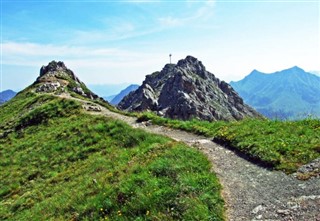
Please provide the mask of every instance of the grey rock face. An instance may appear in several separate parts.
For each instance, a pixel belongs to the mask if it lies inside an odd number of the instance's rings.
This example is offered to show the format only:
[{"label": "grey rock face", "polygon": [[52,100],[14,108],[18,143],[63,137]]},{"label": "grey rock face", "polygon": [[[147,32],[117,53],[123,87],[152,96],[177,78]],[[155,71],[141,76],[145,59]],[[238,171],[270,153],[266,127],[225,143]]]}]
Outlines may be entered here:
[{"label": "grey rock face", "polygon": [[126,96],[118,105],[119,109],[130,111],[141,111],[148,110],[160,113],[167,117],[185,120],[194,118],[212,121],[213,120],[238,120],[247,117],[261,117],[257,112],[243,102],[242,98],[237,94],[229,84],[216,78],[212,73],[208,72],[203,64],[195,58],[191,56],[187,56],[186,58],[181,60],[176,64],[167,64],[160,72],[156,72],[150,75],[147,75],[145,80],[141,86],[135,91]]},{"label": "grey rock face", "polygon": [[101,112],[102,111],[101,107],[92,103],[87,103],[83,105],[83,108],[87,111],[97,112]]},{"label": "grey rock face", "polygon": [[69,91],[74,92],[82,96],[92,99],[97,99],[98,97],[86,87],[84,83],[80,81],[78,77],[72,71],[66,67],[64,63],[60,61],[58,62],[52,61],[46,66],[42,66],[40,70],[40,75],[37,79],[34,85],[36,85],[36,92],[40,93],[41,92],[47,93],[51,93],[60,91],[65,93]]},{"label": "grey rock face", "polygon": [[320,177],[320,158],[317,158],[308,164],[301,166],[298,170],[296,174],[297,177],[300,178],[304,179],[302,178],[316,177]]},{"label": "grey rock face", "polygon": [[39,86],[36,90],[36,92],[44,92],[48,93],[52,92],[57,91],[57,89],[61,86],[59,82],[56,82],[52,83],[45,83]]}]

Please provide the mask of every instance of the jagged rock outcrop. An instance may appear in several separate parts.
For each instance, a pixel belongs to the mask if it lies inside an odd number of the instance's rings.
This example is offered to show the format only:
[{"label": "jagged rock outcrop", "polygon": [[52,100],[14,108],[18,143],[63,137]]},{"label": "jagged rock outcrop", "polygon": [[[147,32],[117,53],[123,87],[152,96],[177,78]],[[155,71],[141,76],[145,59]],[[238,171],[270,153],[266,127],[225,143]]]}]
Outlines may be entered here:
[{"label": "jagged rock outcrop", "polygon": [[132,111],[140,111],[149,110],[154,111],[161,115],[175,119],[187,119],[196,118],[206,120],[237,120],[249,117],[261,117],[261,115],[244,103],[242,99],[233,89],[229,84],[216,78],[212,73],[208,72],[203,64],[195,58],[191,56],[187,56],[186,58],[181,60],[176,64],[168,64],[160,71],[147,76],[144,82],[136,91],[132,92],[128,95],[119,103],[118,107],[123,110]]},{"label": "jagged rock outcrop", "polygon": [[64,63],[60,61],[58,62],[52,61],[46,66],[42,66],[40,70],[40,75],[37,79],[34,84],[36,87],[35,91],[39,93],[43,92],[46,93],[63,93],[74,92],[82,96],[92,99],[97,99],[98,97],[86,87],[84,83],[80,81],[78,77],[72,71],[66,67]]}]

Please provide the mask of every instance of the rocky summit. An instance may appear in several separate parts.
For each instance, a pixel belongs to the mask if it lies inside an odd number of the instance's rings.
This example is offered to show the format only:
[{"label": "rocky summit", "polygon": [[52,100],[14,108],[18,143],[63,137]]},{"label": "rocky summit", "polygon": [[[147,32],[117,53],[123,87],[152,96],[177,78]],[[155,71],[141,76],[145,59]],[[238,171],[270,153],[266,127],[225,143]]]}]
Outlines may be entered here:
[{"label": "rocky summit", "polygon": [[261,115],[244,103],[242,98],[234,90],[229,84],[216,78],[212,73],[208,72],[202,62],[192,56],[188,56],[181,60],[176,64],[166,64],[160,72],[155,72],[151,75],[147,75],[143,83],[136,91],[132,92],[128,95],[119,103],[118,107],[123,110],[132,111],[143,111],[147,110],[154,111],[163,116],[172,118],[185,120],[194,118],[211,121],[216,120],[239,120],[248,117],[261,117]]},{"label": "rocky summit", "polygon": [[64,63],[60,61],[58,62],[52,61],[46,66],[42,66],[40,70],[40,75],[34,83],[32,87],[35,87],[35,92],[40,93],[44,92],[47,93],[53,93],[57,94],[66,93],[75,93],[84,97],[92,99],[96,99],[99,97],[89,90],[84,83],[80,81],[78,77],[72,71],[66,67]]}]

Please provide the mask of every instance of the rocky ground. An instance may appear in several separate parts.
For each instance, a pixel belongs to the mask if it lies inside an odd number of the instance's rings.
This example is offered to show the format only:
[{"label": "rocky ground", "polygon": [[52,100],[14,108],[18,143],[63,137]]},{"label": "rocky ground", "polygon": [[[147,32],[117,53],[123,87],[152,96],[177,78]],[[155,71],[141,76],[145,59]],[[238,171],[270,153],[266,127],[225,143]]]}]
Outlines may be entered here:
[{"label": "rocky ground", "polygon": [[294,175],[289,176],[279,171],[271,171],[256,165],[239,156],[235,153],[203,137],[180,131],[152,125],[147,126],[134,124],[134,126],[139,127],[151,132],[168,136],[176,140],[182,141],[200,150],[205,153],[213,164],[213,170],[218,176],[223,187],[223,196],[226,202],[227,211],[229,220],[295,220],[299,221],[304,220],[320,220],[320,178],[314,178],[307,181],[301,181],[295,178]]},{"label": "rocky ground", "polygon": [[320,221],[320,177],[315,177],[305,181],[299,180],[293,175],[287,175],[279,171],[271,171],[250,162],[228,149],[211,141],[210,139],[185,132],[147,123],[136,123],[135,118],[124,116],[110,111],[102,107],[98,111],[95,104],[90,108],[90,104],[85,103],[86,110],[90,110],[95,109],[90,113],[103,115],[118,119],[126,122],[136,128],[141,128],[150,132],[167,136],[175,140],[182,141],[206,154],[213,166],[213,170],[218,176],[223,187],[223,196],[226,202],[227,216],[228,220],[291,220],[299,221],[303,220],[314,221]]}]

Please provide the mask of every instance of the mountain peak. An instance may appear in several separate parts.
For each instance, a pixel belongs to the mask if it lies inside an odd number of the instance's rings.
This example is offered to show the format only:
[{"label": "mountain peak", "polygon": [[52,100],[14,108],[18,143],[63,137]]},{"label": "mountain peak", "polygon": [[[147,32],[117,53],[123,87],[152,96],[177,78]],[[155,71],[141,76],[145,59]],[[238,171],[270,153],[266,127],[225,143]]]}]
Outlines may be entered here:
[{"label": "mountain peak", "polygon": [[297,72],[305,72],[303,69],[297,66],[293,66],[293,67],[283,70],[282,72],[290,72],[288,73]]},{"label": "mountain peak", "polygon": [[46,66],[42,66],[42,68],[40,70],[40,76],[41,76],[49,72],[59,71],[63,71],[67,70],[67,68],[63,62],[61,61],[56,62],[54,59],[53,61],[49,62],[50,63]]},{"label": "mountain peak", "polygon": [[256,69],[255,69],[250,73],[253,74],[260,74],[262,72],[260,72]]},{"label": "mountain peak", "polygon": [[189,55],[184,59],[179,60],[176,66],[179,68],[183,69],[183,70],[191,72],[198,75],[203,78],[207,78],[206,69],[204,65],[203,65],[201,61],[200,61],[196,58],[192,56]]},{"label": "mountain peak", "polygon": [[253,76],[263,75],[263,73],[255,69],[248,75]]},{"label": "mountain peak", "polygon": [[305,72],[303,69],[297,66],[293,66],[293,67],[286,70],[290,71],[289,70],[291,71],[298,72]]},{"label": "mountain peak", "polygon": [[129,111],[140,111],[149,110],[154,111],[161,115],[175,119],[180,119],[185,120],[195,118],[206,120],[227,120],[242,119],[246,117],[256,117],[261,116],[251,108],[247,106],[230,85],[225,82],[218,79],[212,74],[206,70],[205,66],[198,59],[188,55],[185,59],[180,60],[176,65],[168,64],[159,72],[155,72],[151,75],[147,75],[145,80],[141,86],[136,90],[128,95],[119,103],[118,108]]},{"label": "mountain peak", "polygon": [[294,66],[290,69],[298,69],[303,70],[301,68],[297,66]]},{"label": "mountain peak", "polygon": [[299,119],[309,113],[316,117],[320,117],[320,78],[305,71],[297,66],[296,66],[276,72],[260,75],[256,75],[251,73],[243,79],[239,81],[231,83],[234,89],[243,97],[244,101],[255,108],[266,116],[271,118],[294,119]]},{"label": "mountain peak", "polygon": [[49,64],[45,66],[45,65],[42,66],[40,70],[40,75],[37,80],[38,81],[40,81],[44,79],[42,78],[46,79],[49,77],[55,77],[62,78],[63,76],[66,77],[71,77],[71,79],[77,82],[81,83],[80,81],[70,69],[68,69],[64,63],[65,62],[59,61],[57,62],[53,60],[54,61],[49,62]]},{"label": "mountain peak", "polygon": [[0,104],[1,104],[9,100],[15,96],[16,94],[17,93],[13,91],[9,89],[1,92],[0,90]]},{"label": "mountain peak", "polygon": [[36,89],[35,91],[39,93],[73,93],[73,92],[85,97],[92,99],[98,98],[98,96],[93,93],[86,87],[84,83],[80,81],[78,77],[74,74],[72,70],[68,69],[65,64],[61,61],[52,61],[47,64],[41,67],[39,76],[36,80],[33,85]]},{"label": "mountain peak", "polygon": [[188,55],[185,59],[182,59],[178,61],[178,66],[181,62],[181,64],[184,63],[189,63],[193,64],[201,62],[199,61],[198,60],[198,59],[192,56]]}]

